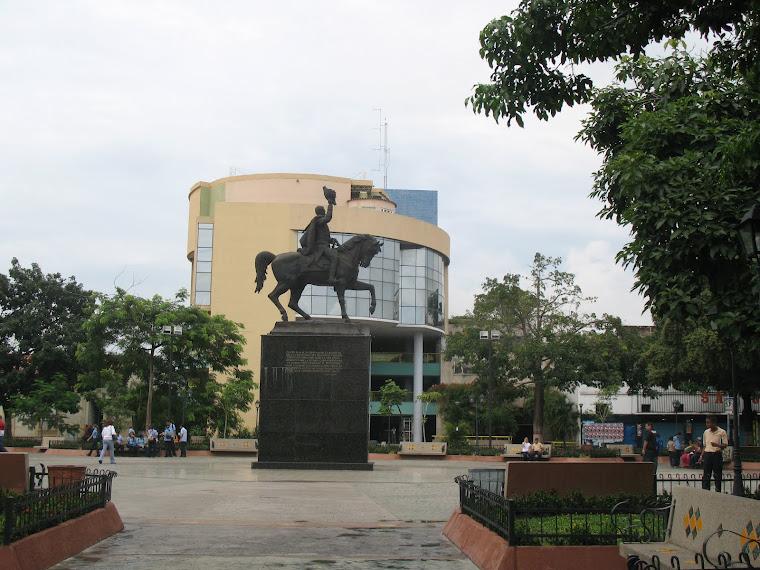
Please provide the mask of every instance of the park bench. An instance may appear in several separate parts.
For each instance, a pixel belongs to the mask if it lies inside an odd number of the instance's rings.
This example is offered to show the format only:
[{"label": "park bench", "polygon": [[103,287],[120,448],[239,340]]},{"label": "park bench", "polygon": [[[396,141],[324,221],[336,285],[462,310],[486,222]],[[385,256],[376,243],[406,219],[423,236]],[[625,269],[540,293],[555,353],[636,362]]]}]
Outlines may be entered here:
[{"label": "park bench", "polygon": [[643,563],[651,563],[654,567],[687,569],[711,567],[726,567],[727,554],[735,565],[743,557],[745,565],[740,567],[757,567],[760,563],[760,508],[757,500],[681,485],[673,488],[673,499],[669,509],[668,523],[664,542],[634,543],[623,543],[618,546],[620,555],[630,560],[629,567],[635,567],[631,564],[636,557]]},{"label": "park bench", "polygon": [[216,438],[210,440],[210,451],[215,452],[239,452],[258,453],[258,439],[234,439]]},{"label": "park bench", "polygon": [[[502,456],[507,461],[515,459],[524,459],[524,458],[521,452],[522,444],[514,444],[510,443],[504,445]],[[543,443],[544,449],[543,454],[539,460],[549,460],[551,457],[551,443]]]},{"label": "park bench", "polygon": [[619,450],[619,456],[625,461],[635,461],[637,456],[634,451],[634,446],[630,444],[614,443],[612,444],[607,444],[606,447],[608,449],[612,449]]},{"label": "park bench", "polygon": [[404,456],[445,456],[447,451],[447,442],[401,442],[400,446],[399,455]]}]

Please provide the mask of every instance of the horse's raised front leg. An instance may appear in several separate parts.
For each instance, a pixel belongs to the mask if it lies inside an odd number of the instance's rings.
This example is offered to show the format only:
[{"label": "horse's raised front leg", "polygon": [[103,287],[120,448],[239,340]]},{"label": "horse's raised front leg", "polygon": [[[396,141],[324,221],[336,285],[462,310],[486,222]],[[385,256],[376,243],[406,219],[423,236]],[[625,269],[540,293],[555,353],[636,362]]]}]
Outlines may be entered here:
[{"label": "horse's raised front leg", "polygon": [[369,291],[371,296],[370,309],[370,314],[374,313],[376,306],[376,299],[375,288],[372,284],[356,280],[350,287],[347,287],[347,289],[360,290],[364,290]]},{"label": "horse's raised front leg", "polygon": [[282,317],[282,321],[287,322],[288,320],[287,312],[286,311],[279,301],[279,297],[289,289],[289,286],[281,283],[278,283],[274,290],[267,297],[273,302],[280,312]]},{"label": "horse's raised front leg", "polygon": [[311,316],[301,309],[298,303],[305,287],[305,284],[301,285],[295,286],[291,289],[290,299],[288,305],[288,306],[297,313],[301,315],[304,319],[309,320],[311,319]]}]

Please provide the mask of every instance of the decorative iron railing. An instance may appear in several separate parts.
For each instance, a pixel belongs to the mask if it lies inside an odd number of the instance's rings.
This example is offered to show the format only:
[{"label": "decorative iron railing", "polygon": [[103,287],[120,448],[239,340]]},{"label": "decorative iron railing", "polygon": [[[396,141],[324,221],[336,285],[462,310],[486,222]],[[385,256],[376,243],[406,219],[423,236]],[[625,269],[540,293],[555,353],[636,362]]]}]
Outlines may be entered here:
[{"label": "decorative iron railing", "polygon": [[664,541],[668,520],[668,508],[649,508],[634,510],[625,502],[619,503],[609,510],[585,508],[551,508],[517,507],[514,501],[477,486],[465,475],[454,478],[459,486],[461,511],[507,540],[511,546],[548,544],[559,545],[595,545],[616,544],[621,541],[638,541],[651,542]]},{"label": "decorative iron railing", "polygon": [[[3,533],[3,544],[7,545],[14,541],[58,524],[64,521],[75,518],[99,508],[104,508],[111,498],[112,480],[118,473],[102,470],[88,470],[83,479],[52,487],[36,489],[18,496],[4,496],[2,529]],[[38,476],[34,479],[41,482],[41,478]]]},{"label": "decorative iron railing", "polygon": [[[698,471],[693,473],[661,473],[656,476],[656,490],[658,494],[662,494],[666,492],[672,495],[673,487],[679,485],[684,485],[698,488],[702,486],[702,473]],[[742,473],[742,481],[745,491],[745,496],[760,493],[760,473]],[[721,492],[727,494],[733,494],[734,484],[734,478],[733,473],[724,473],[721,479]],[[711,489],[715,489],[715,480],[710,478]]]}]

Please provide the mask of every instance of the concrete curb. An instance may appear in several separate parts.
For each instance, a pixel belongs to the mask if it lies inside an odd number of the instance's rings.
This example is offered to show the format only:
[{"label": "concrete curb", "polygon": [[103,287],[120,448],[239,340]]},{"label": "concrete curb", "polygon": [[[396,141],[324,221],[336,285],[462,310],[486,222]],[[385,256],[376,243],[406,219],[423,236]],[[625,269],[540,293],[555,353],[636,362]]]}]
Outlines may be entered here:
[{"label": "concrete curb", "polygon": [[0,546],[0,568],[7,570],[44,570],[78,553],[112,535],[123,530],[124,526],[116,507],[108,501],[105,508],[97,510],[21,539],[8,546]]}]

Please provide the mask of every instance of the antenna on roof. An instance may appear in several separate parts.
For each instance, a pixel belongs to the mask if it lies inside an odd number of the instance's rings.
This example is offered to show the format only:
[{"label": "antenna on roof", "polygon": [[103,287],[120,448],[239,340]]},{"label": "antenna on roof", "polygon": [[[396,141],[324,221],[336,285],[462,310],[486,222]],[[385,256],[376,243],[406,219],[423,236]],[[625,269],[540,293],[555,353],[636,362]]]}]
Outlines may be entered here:
[{"label": "antenna on roof", "polygon": [[380,131],[380,147],[372,150],[380,150],[378,169],[373,169],[373,171],[377,171],[383,173],[383,190],[387,189],[388,185],[387,181],[388,177],[389,160],[390,150],[388,146],[388,121],[383,119],[382,110],[381,108],[373,108],[374,111],[378,111],[380,116],[380,122],[378,130]]}]

